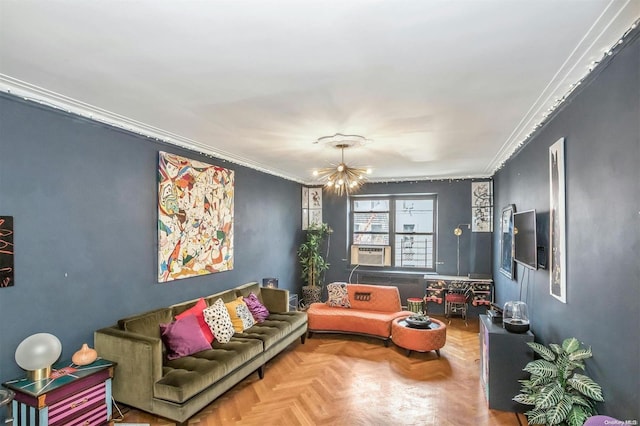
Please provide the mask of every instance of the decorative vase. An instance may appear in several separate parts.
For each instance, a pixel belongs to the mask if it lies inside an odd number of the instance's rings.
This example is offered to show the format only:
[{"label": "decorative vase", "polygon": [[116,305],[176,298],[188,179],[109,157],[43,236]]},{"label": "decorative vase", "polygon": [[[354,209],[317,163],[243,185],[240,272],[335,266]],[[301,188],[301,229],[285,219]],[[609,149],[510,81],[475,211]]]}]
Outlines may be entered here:
[{"label": "decorative vase", "polygon": [[97,359],[97,351],[91,348],[90,348],[86,343],[82,345],[81,349],[74,353],[72,357],[72,362],[77,365],[85,365],[89,364],[93,362]]},{"label": "decorative vase", "polygon": [[322,288],[321,286],[302,286],[302,304],[303,308],[309,307],[311,303],[321,302],[321,298]]}]

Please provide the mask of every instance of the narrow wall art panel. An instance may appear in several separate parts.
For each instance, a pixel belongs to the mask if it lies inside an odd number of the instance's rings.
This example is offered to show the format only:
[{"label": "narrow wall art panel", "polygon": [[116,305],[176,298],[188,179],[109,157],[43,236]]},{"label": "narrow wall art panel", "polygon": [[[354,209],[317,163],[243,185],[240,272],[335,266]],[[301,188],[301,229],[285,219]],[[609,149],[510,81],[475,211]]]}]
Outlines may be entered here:
[{"label": "narrow wall art panel", "polygon": [[234,171],[165,152],[159,152],[158,185],[158,282],[164,282],[224,271],[233,270],[234,192]]},{"label": "narrow wall art panel", "polygon": [[13,216],[0,216],[0,287],[10,287],[14,285],[14,243],[13,234],[14,230],[13,225]]},{"label": "narrow wall art panel", "polygon": [[549,259],[550,279],[550,294],[562,302],[567,304],[566,291],[566,238],[565,231],[566,227],[565,204],[565,181],[564,138],[561,138],[549,147],[550,203],[550,255]]},{"label": "narrow wall art panel", "polygon": [[484,181],[482,182],[472,182],[472,232],[493,232],[493,188],[492,181]]}]

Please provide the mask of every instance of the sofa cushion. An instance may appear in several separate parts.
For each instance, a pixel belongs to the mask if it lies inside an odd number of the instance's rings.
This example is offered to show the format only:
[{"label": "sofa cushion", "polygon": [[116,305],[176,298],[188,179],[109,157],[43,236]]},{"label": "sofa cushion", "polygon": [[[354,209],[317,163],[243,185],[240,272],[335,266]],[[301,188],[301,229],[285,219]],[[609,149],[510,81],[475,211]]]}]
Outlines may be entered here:
[{"label": "sofa cushion", "polygon": [[[348,284],[347,289],[352,310],[353,309],[360,309],[369,311],[390,312],[397,312],[402,310],[402,306],[399,293],[398,288],[394,286],[373,285],[363,284]],[[362,297],[361,293],[365,293],[369,293],[368,297]],[[361,294],[356,298],[356,293]]]},{"label": "sofa cushion", "polygon": [[248,297],[251,293],[255,294],[258,299],[261,303],[264,303],[261,292],[261,286],[256,282],[251,282],[237,287],[235,289],[237,296]]},{"label": "sofa cushion", "polygon": [[160,338],[160,333],[159,324],[164,323],[169,323],[173,320],[172,311],[170,308],[162,308],[156,310],[150,311],[134,316],[122,319],[118,321],[119,328],[126,331],[143,335],[149,337]]},{"label": "sofa cushion", "polygon": [[307,313],[302,311],[288,311],[290,312],[272,313],[270,314],[266,321],[284,321],[291,325],[291,330],[294,330],[302,326],[306,325],[307,321]]},{"label": "sofa cushion", "polygon": [[210,343],[202,332],[196,315],[187,315],[171,323],[163,324],[159,325],[161,334],[161,338],[167,349],[167,358],[170,360],[176,359],[202,351],[211,348]]},{"label": "sofa cushion", "polygon": [[330,307],[324,303],[312,303],[308,310],[308,327],[310,331],[334,331],[367,334],[387,338],[391,335],[391,321],[399,316],[406,316],[407,312],[389,312],[371,311]]},{"label": "sofa cushion", "polygon": [[219,380],[224,378],[246,363],[262,353],[262,343],[256,339],[246,339],[233,337],[228,343],[222,344],[216,341],[212,345],[211,349],[178,359],[164,362],[163,371],[163,377],[154,384],[154,397],[177,403],[183,403],[193,396],[215,384]]},{"label": "sofa cushion", "polygon": [[203,334],[209,343],[213,342],[214,336],[210,328],[204,319],[203,311],[207,308],[207,305],[203,298],[200,298],[193,307],[190,308],[175,316],[176,320],[183,318],[189,315],[194,315],[198,322],[200,328]]},{"label": "sofa cushion", "polygon": [[288,312],[286,313],[272,313],[265,321],[256,324],[242,333],[235,335],[238,337],[250,338],[262,340],[265,352],[273,345],[277,343],[294,330],[305,324],[307,320],[305,312]]},{"label": "sofa cushion", "polygon": [[327,285],[328,299],[326,303],[330,306],[337,307],[342,307],[347,308],[351,307],[346,283],[332,283]]},{"label": "sofa cushion", "polygon": [[225,291],[208,296],[204,297],[205,300],[209,306],[213,305],[217,299],[222,299],[223,302],[226,303],[230,302],[236,299],[237,297],[235,289],[225,290]]},{"label": "sofa cushion", "polygon": [[259,323],[264,321],[269,315],[269,310],[265,307],[254,293],[250,293],[249,295],[243,298],[255,321]]},{"label": "sofa cushion", "polygon": [[225,304],[232,322],[235,333],[240,333],[254,325],[255,322],[252,315],[247,306],[244,302],[242,295],[235,300],[231,302]]},{"label": "sofa cushion", "polygon": [[226,307],[222,299],[217,299],[214,303],[203,311],[203,313],[205,320],[210,327],[216,339],[220,343],[225,343],[229,342],[234,333],[234,330],[232,322]]}]

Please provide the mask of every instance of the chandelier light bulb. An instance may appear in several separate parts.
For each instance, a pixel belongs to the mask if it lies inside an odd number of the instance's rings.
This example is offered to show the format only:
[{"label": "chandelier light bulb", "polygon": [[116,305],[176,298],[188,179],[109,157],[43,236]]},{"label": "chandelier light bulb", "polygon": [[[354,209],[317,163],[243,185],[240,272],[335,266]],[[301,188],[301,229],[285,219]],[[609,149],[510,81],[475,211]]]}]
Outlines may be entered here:
[{"label": "chandelier light bulb", "polygon": [[318,170],[314,170],[313,172],[313,176],[318,176],[319,172],[318,174]]},{"label": "chandelier light bulb", "polygon": [[340,164],[339,166],[338,164],[337,171],[339,172],[343,172],[345,168],[344,164]]}]

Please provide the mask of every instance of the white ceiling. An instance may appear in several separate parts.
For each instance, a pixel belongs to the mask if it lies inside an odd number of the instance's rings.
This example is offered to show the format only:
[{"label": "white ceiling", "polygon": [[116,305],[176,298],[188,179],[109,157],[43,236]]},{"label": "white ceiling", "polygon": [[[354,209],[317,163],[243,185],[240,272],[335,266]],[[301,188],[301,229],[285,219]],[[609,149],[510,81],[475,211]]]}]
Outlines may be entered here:
[{"label": "white ceiling", "polygon": [[372,167],[374,181],[409,180],[491,176],[538,125],[550,107],[588,73],[589,63],[600,60],[640,16],[640,0],[356,0],[288,1],[284,0],[184,1],[169,0],[99,1],[64,0],[0,0],[0,89],[261,170],[299,182],[313,183],[312,170],[339,161],[339,150],[313,143],[319,137],[336,133],[361,134],[372,141],[344,152],[348,165]]}]

